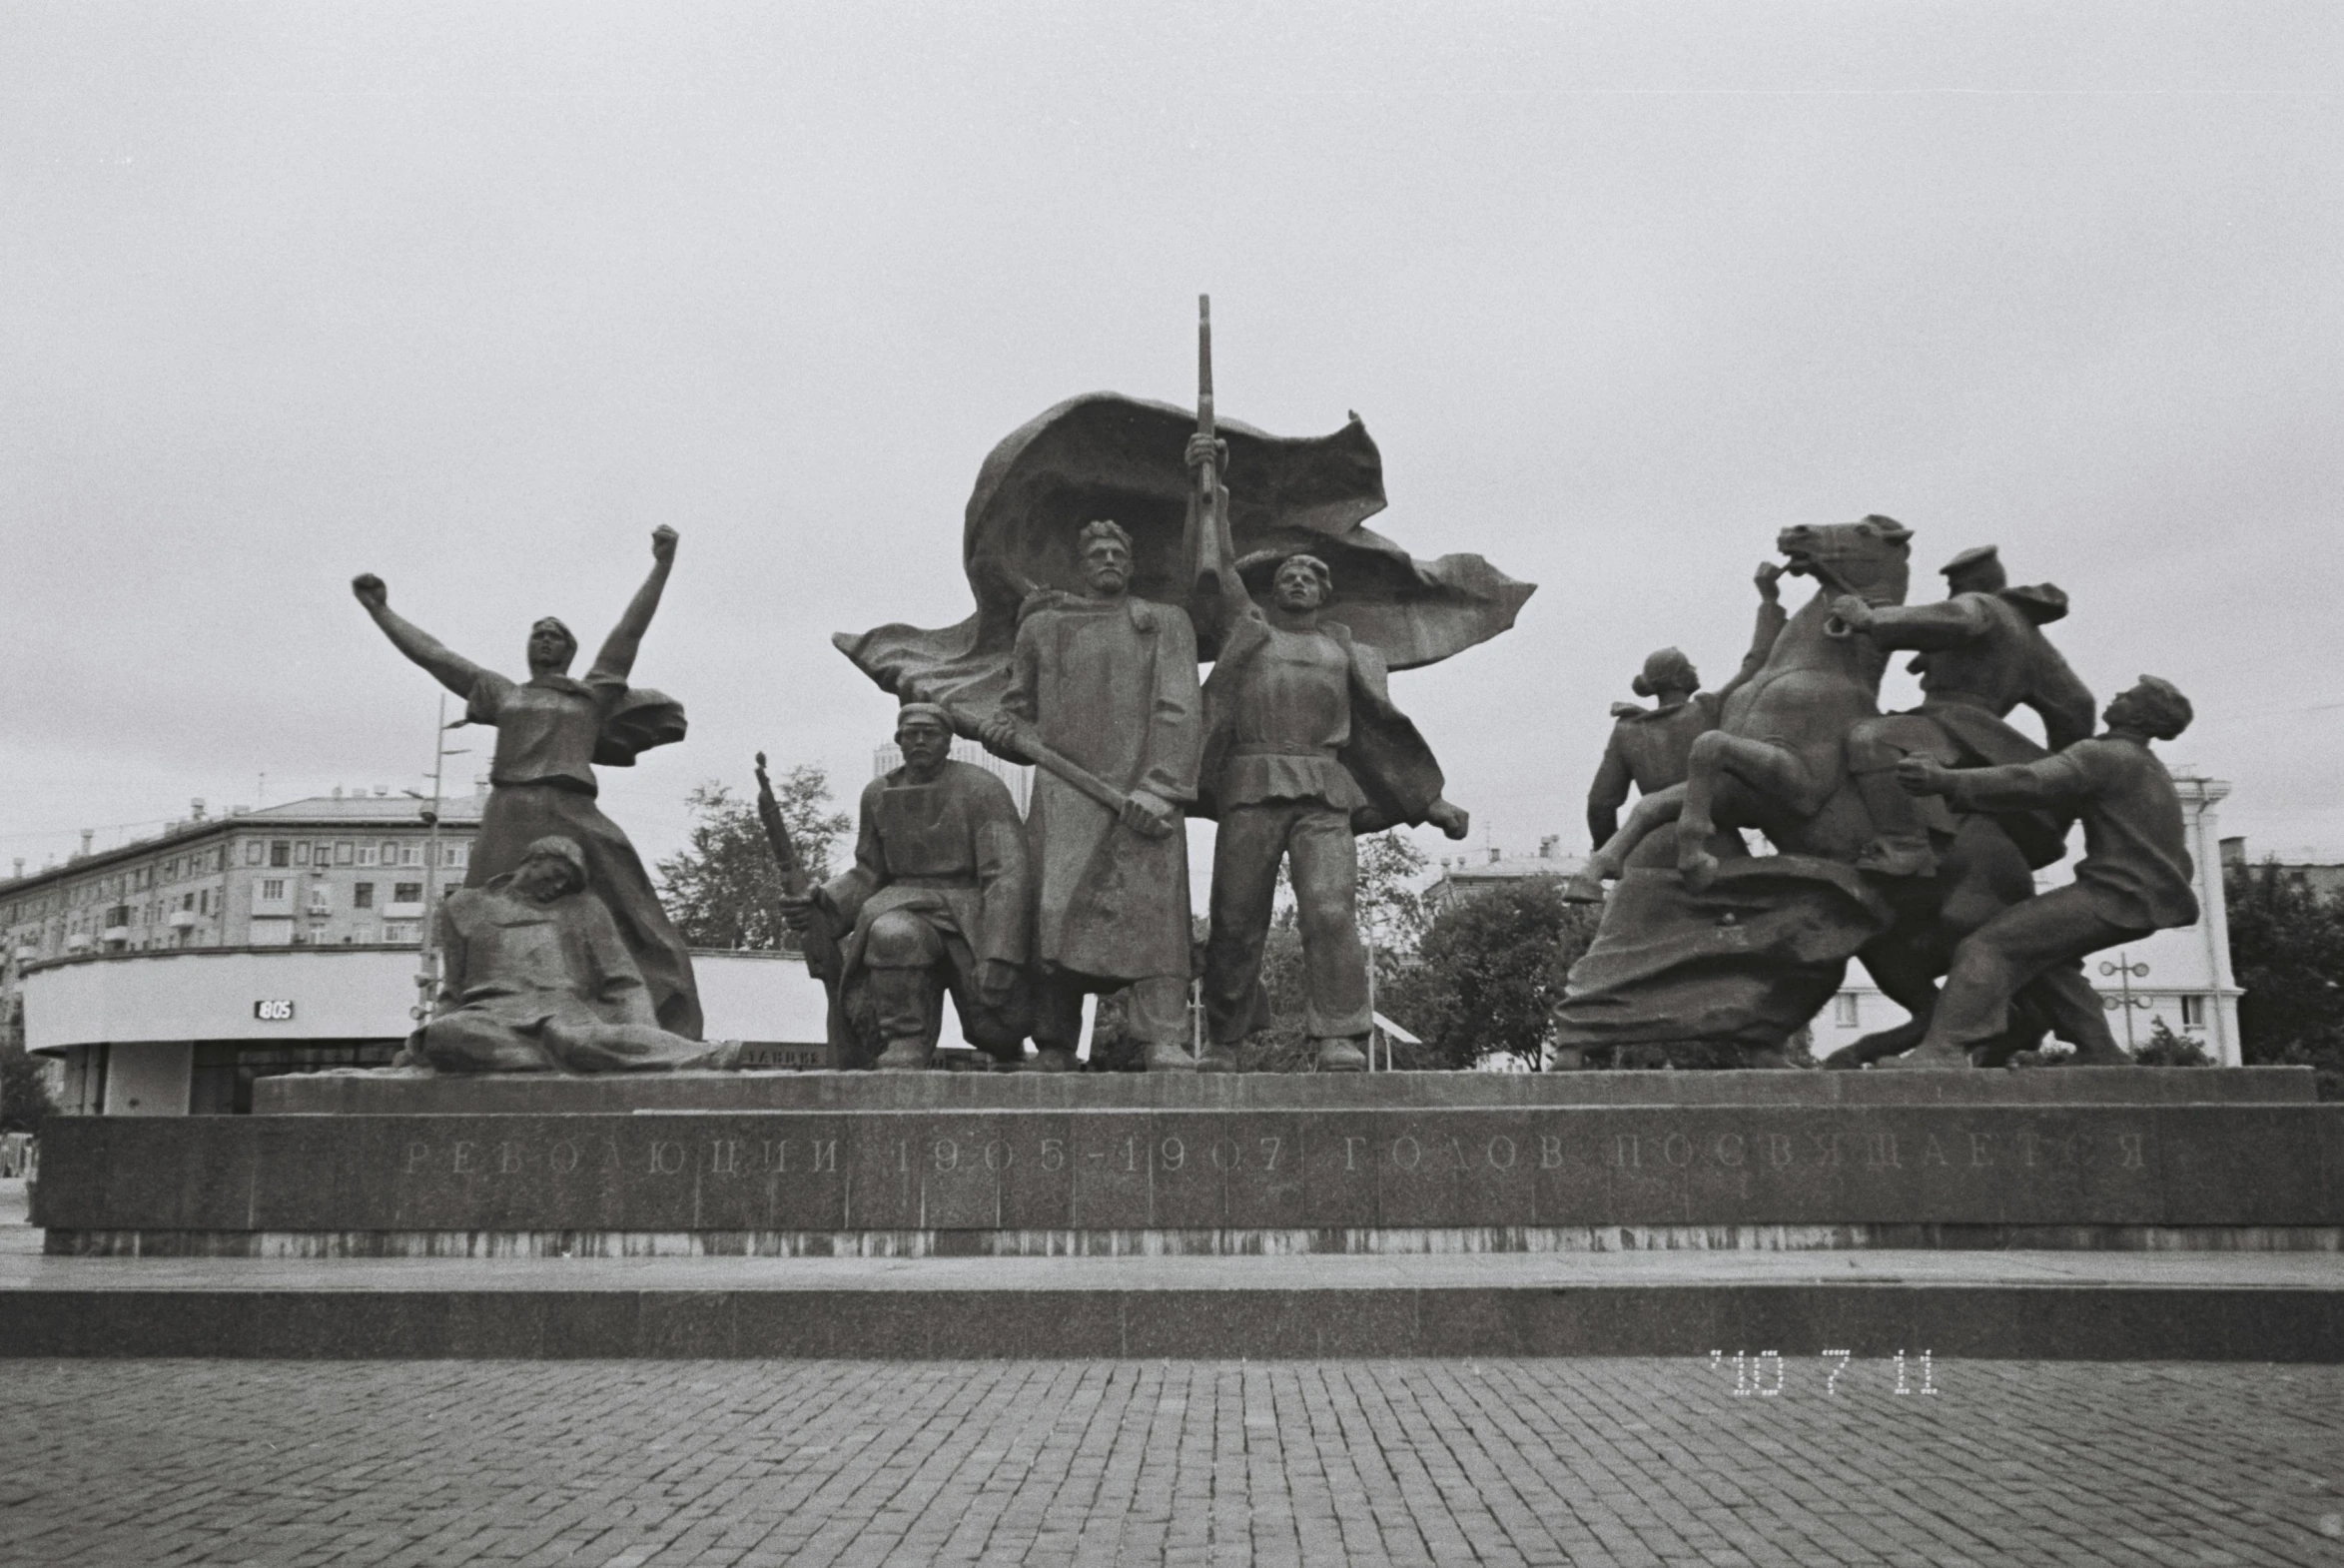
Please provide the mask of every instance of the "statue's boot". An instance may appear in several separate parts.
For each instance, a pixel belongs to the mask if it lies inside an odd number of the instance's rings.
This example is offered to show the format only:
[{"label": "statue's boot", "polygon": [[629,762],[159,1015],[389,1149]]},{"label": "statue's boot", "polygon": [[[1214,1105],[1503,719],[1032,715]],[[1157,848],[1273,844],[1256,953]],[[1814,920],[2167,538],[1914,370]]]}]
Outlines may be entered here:
[{"label": "statue's boot", "polygon": [[919,1071],[930,1067],[937,1030],[933,1010],[940,1000],[928,968],[899,964],[872,964],[875,947],[885,956],[919,956],[921,951],[912,938],[933,938],[925,924],[894,924],[888,915],[873,924],[874,942],[866,948],[866,974],[879,1037],[886,1045],[873,1066],[879,1071]]},{"label": "statue's boot", "polygon": [[1196,1071],[1206,1073],[1234,1073],[1240,1071],[1237,1048],[1233,1045],[1224,1045],[1217,1043],[1209,1043],[1196,1062]]},{"label": "statue's boot", "polygon": [[1567,880],[1562,890],[1561,897],[1566,903],[1601,904],[1606,896],[1602,880],[1592,867],[1581,871]]},{"label": "statue's boot", "polygon": [[900,1038],[889,1043],[874,1064],[875,1070],[896,1072],[925,1070],[931,1065],[932,1049],[924,1039]]},{"label": "statue's boot", "polygon": [[1930,839],[1922,803],[1898,784],[1893,758],[1888,765],[1863,768],[1852,775],[1878,835],[1860,853],[1854,865],[1858,871],[1886,877],[1927,877],[1936,875],[1939,863]]},{"label": "statue's boot", "polygon": [[1147,1045],[1145,1052],[1145,1069],[1151,1073],[1175,1072],[1193,1073],[1199,1069],[1199,1060],[1176,1042],[1155,1042]]},{"label": "statue's boot", "polygon": [[1355,1041],[1338,1038],[1323,1038],[1316,1041],[1316,1071],[1324,1073],[1364,1072],[1368,1066],[1366,1057]]},{"label": "statue's boot", "polygon": [[1931,1046],[1925,1045],[1901,1056],[1889,1058],[1875,1064],[1877,1068],[1928,1070],[1969,1070],[1972,1064],[1966,1052],[1954,1047],[1944,1045]]},{"label": "statue's boot", "polygon": [[1069,1073],[1079,1071],[1080,1066],[1073,1051],[1061,1048],[1041,1047],[1033,1059],[1025,1063],[1024,1071],[1038,1073]]}]

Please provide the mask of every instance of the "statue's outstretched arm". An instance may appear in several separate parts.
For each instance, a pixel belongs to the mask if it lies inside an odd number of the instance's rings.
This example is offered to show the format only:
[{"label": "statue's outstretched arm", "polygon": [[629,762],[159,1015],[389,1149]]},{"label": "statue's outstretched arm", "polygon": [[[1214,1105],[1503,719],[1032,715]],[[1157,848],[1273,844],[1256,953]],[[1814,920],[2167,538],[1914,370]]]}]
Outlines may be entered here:
[{"label": "statue's outstretched arm", "polygon": [[1779,582],[1786,569],[1778,563],[1769,561],[1761,563],[1754,577],[1761,599],[1755,622],[1752,644],[1736,674],[1715,696],[1719,704],[1763,668],[1788,621],[1788,614],[1781,603]]},{"label": "statue's outstretched arm", "polygon": [[395,648],[411,661],[427,671],[453,694],[468,700],[479,681],[489,671],[455,653],[388,607],[387,585],[371,572],[354,578],[352,591]]},{"label": "statue's outstretched arm", "polygon": [[1860,629],[1881,648],[1927,651],[1958,647],[1985,635],[1991,628],[1986,611],[1966,595],[1943,601],[1918,605],[1872,606]]},{"label": "statue's outstretched arm", "polygon": [[675,530],[662,524],[652,533],[653,567],[600,649],[589,672],[589,680],[602,675],[622,682],[630,675],[642,639],[656,611],[671,569],[678,536]]}]

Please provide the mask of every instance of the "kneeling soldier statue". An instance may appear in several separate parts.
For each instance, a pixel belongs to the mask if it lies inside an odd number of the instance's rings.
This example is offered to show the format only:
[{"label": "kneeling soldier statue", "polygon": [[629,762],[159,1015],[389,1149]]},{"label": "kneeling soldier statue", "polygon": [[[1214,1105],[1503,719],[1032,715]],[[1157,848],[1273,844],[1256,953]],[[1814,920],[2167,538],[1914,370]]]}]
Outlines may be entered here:
[{"label": "kneeling soldier statue", "polygon": [[841,984],[849,1016],[874,1018],[880,1071],[907,1071],[928,1068],[940,1033],[942,996],[952,993],[965,1037],[1003,1063],[1020,1063],[1031,1010],[1022,973],[1029,954],[1032,892],[1022,825],[1007,787],[986,769],[949,759],[952,731],[944,708],[912,701],[901,708],[895,737],[905,764],[863,789],[854,868],[805,897],[782,900],[790,924],[802,930],[822,918],[841,934]]}]

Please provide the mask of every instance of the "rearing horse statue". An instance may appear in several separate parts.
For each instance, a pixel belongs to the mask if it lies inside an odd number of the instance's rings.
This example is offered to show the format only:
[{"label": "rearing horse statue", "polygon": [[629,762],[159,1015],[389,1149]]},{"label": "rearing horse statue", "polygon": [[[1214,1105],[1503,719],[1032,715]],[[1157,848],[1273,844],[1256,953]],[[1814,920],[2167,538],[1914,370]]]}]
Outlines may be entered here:
[{"label": "rearing horse statue", "polygon": [[[1630,864],[1663,864],[1655,854],[1636,855],[1645,838],[1674,821],[1674,860],[1689,887],[1700,892],[1716,877],[1720,855],[1740,854],[1735,828],[1758,827],[1782,851],[1851,863],[1875,831],[1846,765],[1844,737],[1860,719],[1878,715],[1878,693],[1889,655],[1834,620],[1830,603],[1842,593],[1856,594],[1877,605],[1902,604],[1908,590],[1911,529],[1875,514],[1850,524],[1798,525],[1781,530],[1776,544],[1787,563],[1759,573],[1763,601],[1747,671],[1725,695],[1720,726],[1694,741],[1687,782],[1642,798],[1621,830],[1593,858],[1569,891],[1576,899],[1601,899],[1601,882],[1620,877]],[[1819,591],[1796,615],[1785,615],[1774,580],[1785,573],[1816,578]]]}]

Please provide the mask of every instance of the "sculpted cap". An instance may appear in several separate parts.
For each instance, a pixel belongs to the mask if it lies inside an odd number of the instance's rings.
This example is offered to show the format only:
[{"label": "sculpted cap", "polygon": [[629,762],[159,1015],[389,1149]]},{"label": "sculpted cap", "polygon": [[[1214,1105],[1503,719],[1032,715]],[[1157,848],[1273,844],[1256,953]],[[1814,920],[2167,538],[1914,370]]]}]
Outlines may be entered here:
[{"label": "sculpted cap", "polygon": [[586,860],[582,850],[575,840],[563,835],[547,835],[531,842],[524,853],[523,862],[543,858],[557,860],[569,871],[571,889],[583,888],[588,880]]},{"label": "sculpted cap", "polygon": [[899,730],[914,719],[923,718],[931,720],[949,733],[952,727],[947,710],[939,704],[916,700],[904,702],[899,709],[897,724]]}]

